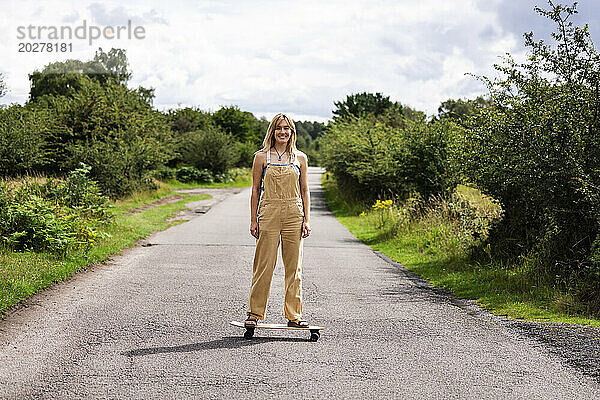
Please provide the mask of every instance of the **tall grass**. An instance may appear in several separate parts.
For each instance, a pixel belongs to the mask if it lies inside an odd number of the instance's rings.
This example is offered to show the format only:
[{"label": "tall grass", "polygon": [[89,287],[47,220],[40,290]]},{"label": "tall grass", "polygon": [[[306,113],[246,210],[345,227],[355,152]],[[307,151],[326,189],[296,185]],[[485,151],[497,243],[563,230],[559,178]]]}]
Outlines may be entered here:
[{"label": "tall grass", "polygon": [[[166,220],[178,211],[185,208],[185,202],[209,198],[209,195],[196,195],[178,194],[182,199],[176,202],[148,209],[142,212],[133,214],[128,212],[142,205],[149,204],[158,199],[177,194],[167,183],[161,183],[157,191],[148,190],[137,192],[124,199],[112,203],[112,209],[115,216],[109,223],[102,226],[102,238],[90,248],[82,249],[72,249],[63,254],[30,251],[18,252],[6,247],[0,247],[0,317],[4,314],[9,308],[53,283],[62,281],[91,264],[104,261],[110,256],[124,249],[135,245],[136,241],[145,237],[154,232],[182,222]],[[18,185],[18,180],[13,180],[14,185]]]},{"label": "tall grass", "polygon": [[[326,201],[339,220],[359,239],[428,280],[433,284],[451,291],[460,297],[476,300],[480,305],[496,314],[518,319],[576,323],[600,327],[600,320],[582,311],[582,306],[562,282],[555,282],[531,273],[523,263],[505,264],[486,255],[486,238],[490,230],[502,217],[502,208],[497,202],[473,188],[459,185],[450,197],[438,197],[427,200],[412,198],[401,204],[392,201],[375,203],[370,205],[352,202],[340,192],[335,181],[328,174],[323,179]],[[478,256],[474,257],[474,249]]]}]

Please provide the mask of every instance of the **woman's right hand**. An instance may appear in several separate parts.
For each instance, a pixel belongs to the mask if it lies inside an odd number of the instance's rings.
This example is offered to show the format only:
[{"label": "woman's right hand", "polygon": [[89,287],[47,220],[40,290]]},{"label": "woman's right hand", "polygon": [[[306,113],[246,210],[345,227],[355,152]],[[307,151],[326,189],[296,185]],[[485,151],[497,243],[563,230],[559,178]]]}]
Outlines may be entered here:
[{"label": "woman's right hand", "polygon": [[258,239],[259,235],[259,229],[258,222],[256,221],[252,221],[250,227],[250,231],[251,235]]}]

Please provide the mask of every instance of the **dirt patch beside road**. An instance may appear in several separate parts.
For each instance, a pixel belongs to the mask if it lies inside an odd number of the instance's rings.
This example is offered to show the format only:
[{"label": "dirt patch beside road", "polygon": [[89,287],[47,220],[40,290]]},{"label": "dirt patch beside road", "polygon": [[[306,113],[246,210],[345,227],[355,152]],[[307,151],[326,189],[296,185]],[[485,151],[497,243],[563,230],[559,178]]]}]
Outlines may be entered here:
[{"label": "dirt patch beside road", "polygon": [[[206,213],[211,207],[220,202],[229,196],[240,192],[243,188],[195,188],[193,189],[184,189],[176,190],[176,192],[184,194],[197,195],[207,194],[211,196],[211,198],[202,200],[194,201],[186,204],[188,209],[180,212],[178,215],[168,220],[178,220],[187,219],[192,216]],[[136,214],[158,206],[176,202],[185,197],[181,195],[171,195],[146,205],[129,211],[130,214]]]},{"label": "dirt patch beside road", "polygon": [[172,195],[167,197],[166,197],[149,204],[143,206],[129,211],[130,214],[136,214],[144,211],[148,209],[153,208],[158,206],[175,202],[183,198],[183,196],[177,195]]},{"label": "dirt patch beside road", "polygon": [[243,188],[197,188],[193,189],[181,189],[176,192],[194,195],[208,194],[212,198],[190,202],[186,204],[187,209],[179,212],[176,216],[169,219],[169,221],[178,220],[186,220],[207,212],[215,205],[221,202],[226,198],[243,190]]}]

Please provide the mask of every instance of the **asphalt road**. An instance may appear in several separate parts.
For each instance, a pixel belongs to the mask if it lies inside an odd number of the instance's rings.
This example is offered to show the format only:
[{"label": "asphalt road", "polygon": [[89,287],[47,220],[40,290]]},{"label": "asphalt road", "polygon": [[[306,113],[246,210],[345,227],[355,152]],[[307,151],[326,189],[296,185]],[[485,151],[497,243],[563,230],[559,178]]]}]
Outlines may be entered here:
[{"label": "asphalt road", "polygon": [[[588,399],[600,397],[600,388],[594,379],[586,377],[532,339],[519,335],[492,317],[436,292],[357,241],[326,209],[319,186],[320,170],[311,168],[312,216],[313,235],[305,241],[304,264],[304,316],[312,323],[327,327],[317,344],[309,342],[307,331],[257,331],[252,341],[242,339],[243,330],[229,325],[229,321],[244,318],[251,274],[254,240],[249,234],[249,189],[228,197],[205,214],[149,238],[152,246],[132,248],[105,265],[97,266],[33,297],[0,323],[0,398],[16,399],[131,398],[293,398],[356,398],[471,399]],[[283,271],[280,263],[275,272],[266,321],[283,322]]]}]

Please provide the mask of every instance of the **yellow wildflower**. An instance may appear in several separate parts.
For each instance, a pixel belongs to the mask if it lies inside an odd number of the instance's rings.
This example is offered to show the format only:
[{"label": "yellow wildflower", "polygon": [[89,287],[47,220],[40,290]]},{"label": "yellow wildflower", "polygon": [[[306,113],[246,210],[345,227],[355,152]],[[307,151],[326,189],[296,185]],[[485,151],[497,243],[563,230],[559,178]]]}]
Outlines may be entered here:
[{"label": "yellow wildflower", "polygon": [[389,208],[392,204],[392,200],[386,200],[382,201],[380,200],[376,200],[376,201],[372,206],[373,209],[376,210],[381,209],[385,209]]}]

